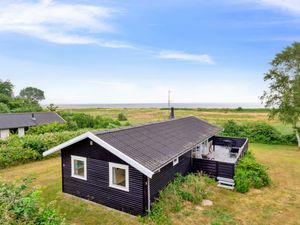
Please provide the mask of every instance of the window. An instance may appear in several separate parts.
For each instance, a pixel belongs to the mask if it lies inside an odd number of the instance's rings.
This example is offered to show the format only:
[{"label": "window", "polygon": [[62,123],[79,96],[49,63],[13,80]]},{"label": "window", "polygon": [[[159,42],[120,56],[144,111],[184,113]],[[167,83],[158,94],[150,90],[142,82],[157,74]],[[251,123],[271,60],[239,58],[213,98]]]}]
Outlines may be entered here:
[{"label": "window", "polygon": [[86,159],[85,157],[73,156],[72,154],[71,159],[71,163],[72,177],[74,177],[80,179],[86,180],[87,178],[87,172]]},{"label": "window", "polygon": [[129,191],[129,170],[128,165],[119,164],[115,163],[109,163],[109,186],[114,188],[126,191]]},{"label": "window", "polygon": [[179,161],[179,157],[177,157],[177,158],[173,160],[173,166],[177,165]]}]

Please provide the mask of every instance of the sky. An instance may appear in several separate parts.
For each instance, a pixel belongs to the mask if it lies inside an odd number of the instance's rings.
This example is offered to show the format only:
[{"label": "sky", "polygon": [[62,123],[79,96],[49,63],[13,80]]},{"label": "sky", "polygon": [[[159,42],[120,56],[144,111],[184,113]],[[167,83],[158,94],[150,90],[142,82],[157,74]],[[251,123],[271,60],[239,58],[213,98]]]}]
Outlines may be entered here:
[{"label": "sky", "polygon": [[276,54],[295,41],[300,41],[300,0],[154,0],[150,1],[140,0],[31,0],[0,0],[0,80],[10,80],[15,84],[16,95],[24,87],[33,86],[44,90],[46,98],[43,104],[142,103],[162,103],[167,101],[168,90],[171,90],[171,101],[179,103],[210,103],[249,102],[256,103],[260,102],[259,97],[267,86],[263,79],[264,73],[270,69],[270,62]]}]

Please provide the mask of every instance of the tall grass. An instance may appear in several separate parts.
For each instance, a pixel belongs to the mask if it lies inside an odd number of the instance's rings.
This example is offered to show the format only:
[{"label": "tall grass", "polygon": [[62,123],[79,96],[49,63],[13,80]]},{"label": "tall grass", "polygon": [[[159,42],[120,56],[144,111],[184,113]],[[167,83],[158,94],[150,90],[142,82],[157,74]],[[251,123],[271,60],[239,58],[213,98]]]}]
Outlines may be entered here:
[{"label": "tall grass", "polygon": [[200,174],[189,174],[186,176],[177,175],[175,179],[161,192],[159,197],[154,203],[148,217],[145,218],[144,222],[147,221],[153,222],[158,225],[168,225],[173,223],[170,218],[170,214],[180,212],[183,208],[185,202],[190,202],[193,204],[197,204],[201,203],[203,199],[207,197],[209,194],[207,187],[209,178],[205,177]]}]

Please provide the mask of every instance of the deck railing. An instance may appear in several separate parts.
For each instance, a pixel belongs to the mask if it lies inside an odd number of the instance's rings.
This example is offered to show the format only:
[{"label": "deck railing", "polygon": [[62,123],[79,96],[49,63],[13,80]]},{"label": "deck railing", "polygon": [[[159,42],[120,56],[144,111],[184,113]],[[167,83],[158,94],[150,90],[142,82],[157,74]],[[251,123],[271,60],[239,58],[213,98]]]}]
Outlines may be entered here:
[{"label": "deck railing", "polygon": [[246,138],[242,138],[224,137],[216,136],[210,139],[213,141],[213,145],[217,145],[226,146],[228,142],[224,142],[224,140],[231,140],[232,142],[232,146],[230,147],[238,147],[239,149],[238,153],[236,157],[236,161],[233,163],[225,162],[209,159],[194,158],[193,161],[193,171],[196,172],[203,172],[207,174],[212,177],[223,177],[233,179],[235,171],[235,167],[239,159],[247,152],[248,148],[248,139]]}]

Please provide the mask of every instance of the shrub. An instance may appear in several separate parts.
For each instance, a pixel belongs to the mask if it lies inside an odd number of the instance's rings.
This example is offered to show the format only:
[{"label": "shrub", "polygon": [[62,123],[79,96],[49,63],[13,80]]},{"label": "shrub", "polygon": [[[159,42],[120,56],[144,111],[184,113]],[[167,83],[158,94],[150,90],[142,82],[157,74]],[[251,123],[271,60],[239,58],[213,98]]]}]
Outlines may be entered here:
[{"label": "shrub", "polygon": [[10,111],[8,107],[5,103],[0,102],[0,113],[8,113]]},{"label": "shrub", "polygon": [[66,120],[67,124],[68,130],[74,130],[86,128],[95,128],[93,129],[106,128],[117,127],[121,126],[120,122],[118,120],[114,120],[110,118],[107,118],[99,116],[94,117],[83,113],[78,113],[60,112],[61,116]]},{"label": "shrub", "polygon": [[119,113],[118,116],[118,120],[121,121],[127,121],[127,118],[123,113]]},{"label": "shrub", "polygon": [[[107,128],[105,129],[117,128],[121,126],[121,124],[119,120],[114,120],[110,118],[107,118],[99,116],[94,117],[92,116],[81,113],[66,113],[65,112],[61,113],[61,115],[66,121],[66,123],[54,123],[43,125],[32,127],[31,126],[27,132],[27,134],[40,134],[57,132],[68,131],[73,131],[81,129],[89,128],[96,129],[100,129]],[[124,120],[126,118],[125,115],[122,119]]]},{"label": "shrub", "polygon": [[291,145],[297,143],[296,136],[294,135],[283,135],[279,132],[273,127],[272,126],[265,123],[258,122],[252,123],[237,124],[232,120],[230,120],[224,124],[224,131],[220,134],[227,136],[234,136],[247,137],[252,142],[262,143],[269,144],[287,144]]},{"label": "shrub", "polygon": [[10,166],[12,166],[29,162],[37,159],[41,157],[41,155],[37,152],[29,148],[24,148],[20,146],[14,147],[16,146],[7,146],[4,145],[0,146],[0,169]]},{"label": "shrub", "polygon": [[52,132],[60,132],[68,130],[68,124],[63,123],[59,123],[55,122],[53,123],[47,124],[38,126],[30,127],[27,132],[27,134],[42,134]]},{"label": "shrub", "polygon": [[234,178],[235,182],[235,185],[236,191],[243,193],[248,192],[249,190],[249,185],[250,187],[249,182],[247,176],[247,175],[244,170],[236,170]]},{"label": "shrub", "polygon": [[179,212],[183,207],[184,201],[188,201],[194,204],[198,204],[208,195],[207,186],[207,178],[199,174],[191,174],[184,176],[178,175],[160,194],[159,198],[154,203],[148,218],[149,219],[156,224],[160,225],[161,224],[165,225],[172,224],[172,222],[169,216],[170,213]]},{"label": "shrub", "polygon": [[247,192],[250,188],[256,188],[258,189],[266,186],[270,184],[270,179],[267,172],[267,168],[264,166],[258,163],[253,155],[249,152],[239,161],[239,162],[236,168],[234,177],[236,190],[243,193]]},{"label": "shrub", "polygon": [[0,168],[4,168],[10,166],[26,163],[30,161],[36,160],[42,158],[42,153],[47,150],[64,142],[84,132],[83,130],[74,132],[67,131],[59,133],[49,133],[38,135],[27,135],[21,138],[16,135],[12,135],[6,140],[0,141]]},{"label": "shrub", "polygon": [[40,190],[28,190],[28,180],[24,180],[21,184],[15,185],[11,184],[7,184],[0,181],[0,224],[4,224],[33,225],[60,225],[64,224],[64,218],[57,213],[50,205],[42,205],[40,198]]},{"label": "shrub", "polygon": [[243,130],[242,130],[240,126],[236,124],[233,120],[231,120],[227,121],[223,126],[224,130],[223,133],[222,131],[223,135],[230,136],[243,136],[242,133]]}]

